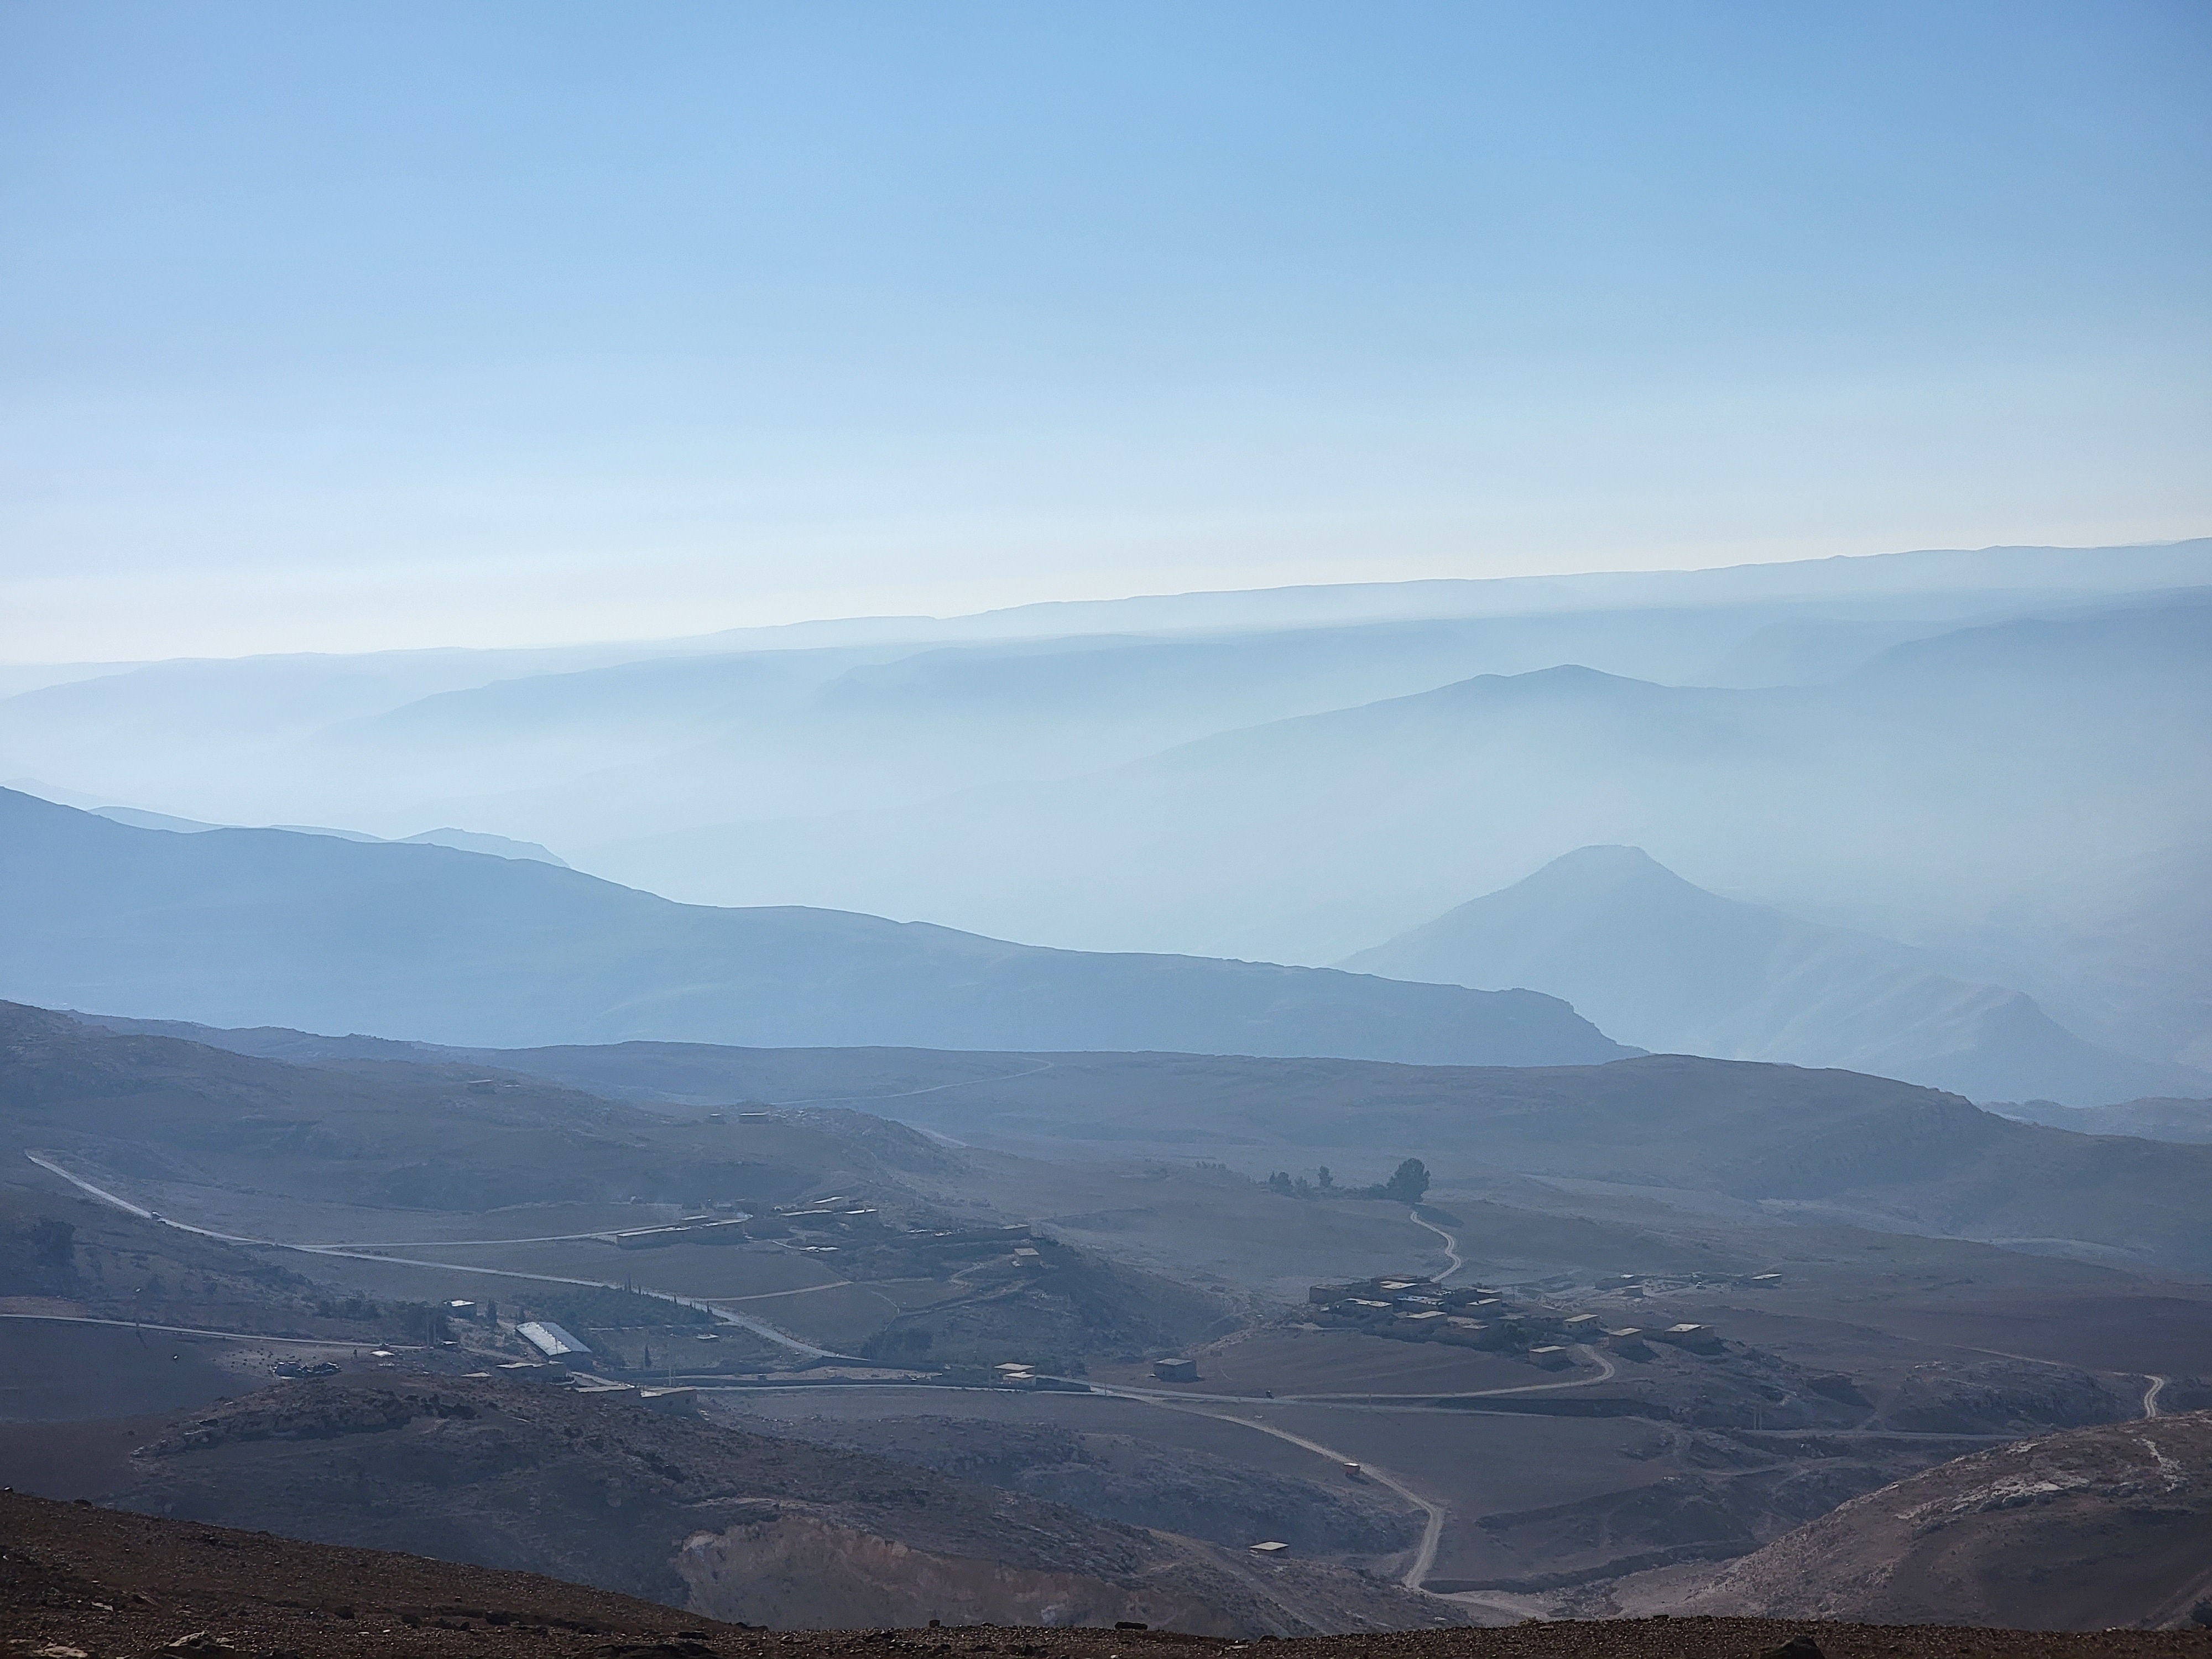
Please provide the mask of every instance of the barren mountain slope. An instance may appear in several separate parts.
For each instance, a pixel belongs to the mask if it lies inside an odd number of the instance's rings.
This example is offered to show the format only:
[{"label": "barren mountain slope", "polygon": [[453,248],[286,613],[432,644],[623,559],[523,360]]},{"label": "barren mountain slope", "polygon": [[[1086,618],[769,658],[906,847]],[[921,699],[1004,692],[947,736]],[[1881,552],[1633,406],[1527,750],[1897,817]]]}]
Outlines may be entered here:
[{"label": "barren mountain slope", "polygon": [[1346,969],[1413,981],[1539,989],[1564,998],[1618,1038],[1659,1051],[1845,1068],[1955,1091],[1978,1099],[2040,1097],[2081,1106],[2212,1085],[2212,1075],[2098,1047],[2063,1029],[2019,990],[1969,982],[1945,972],[1923,951],[1873,935],[1808,922],[1769,908],[1724,898],[1688,883],[1635,847],[1587,847],[1554,860],[1533,875],[1345,961]]},{"label": "barren mountain slope", "polygon": [[0,996],[109,1012],[494,1044],[650,1038],[733,1042],[1337,1054],[1407,1060],[1529,1065],[1603,1060],[1626,1053],[1555,998],[1407,984],[1328,970],[1161,955],[1107,955],[1037,949],[922,924],[797,907],[737,910],[678,904],[569,870],[428,845],[368,843],[272,830],[147,830],[0,789]]},{"label": "barren mountain slope", "polygon": [[[1983,1112],[1956,1096],[1853,1073],[1657,1054],[1590,1066],[1480,1068],[1165,1054],[980,1054],[884,1049],[765,1049],[683,1044],[630,1044],[469,1054],[467,1061],[611,1096],[695,1105],[738,1099],[860,1100],[908,1123],[974,1142],[1227,1158],[1245,1169],[1261,1158],[1297,1167],[1319,1154],[1343,1172],[1418,1154],[1445,1176],[1455,1164],[1628,1186],[1690,1188],[1770,1202],[1785,1213],[2195,1271],[2212,1267],[2212,1234],[2200,1193],[2212,1176],[2212,1149],[2066,1133]],[[319,1042],[285,1032],[205,1032],[204,1039],[354,1069],[368,1063],[355,1041]]]}]

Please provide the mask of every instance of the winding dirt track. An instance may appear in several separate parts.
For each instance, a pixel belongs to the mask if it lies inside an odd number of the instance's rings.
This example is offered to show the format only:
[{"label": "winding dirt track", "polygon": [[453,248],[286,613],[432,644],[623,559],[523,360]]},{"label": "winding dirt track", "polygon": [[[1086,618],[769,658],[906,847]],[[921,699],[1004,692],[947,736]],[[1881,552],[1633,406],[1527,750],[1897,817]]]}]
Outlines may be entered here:
[{"label": "winding dirt track", "polygon": [[[608,1282],[376,1254],[372,1249],[332,1244],[301,1244],[228,1234],[168,1218],[71,1173],[48,1157],[32,1152],[29,1160],[99,1200],[147,1220],[228,1243],[579,1287],[626,1289]],[[1217,1419],[1268,1435],[1343,1466],[1358,1462],[1343,1452],[1265,1422],[1222,1408],[1224,1405],[1263,1403],[1251,1396],[1208,1395],[1091,1383],[1091,1392]],[[1387,1471],[1362,1463],[1361,1472],[1425,1515],[1423,1535],[1401,1583],[1408,1590],[1421,1592],[1436,1559],[1449,1509]],[[710,1302],[660,1292],[639,1291],[708,1312],[717,1320],[738,1326],[813,1360],[842,1357],[779,1330],[767,1322]],[[1608,1356],[1586,1346],[1579,1351],[1600,1369],[1595,1376],[1442,1395],[1430,1394],[1406,1398],[1468,1400],[1564,1390],[1600,1384],[1615,1376],[1619,1368]],[[1378,1396],[1348,1397],[1286,1396],[1275,1403],[1329,1406],[1349,1409],[1393,1409]],[[1452,1265],[1443,1278],[1464,1267],[1453,1235],[1409,1211],[1409,1220],[1441,1237]],[[2154,1415],[2154,1389],[2146,1398],[2146,1415]]]},{"label": "winding dirt track", "polygon": [[[281,1344],[324,1349],[357,1348],[372,1345],[354,1339],[286,1336],[264,1333],[229,1331],[206,1328],[181,1327],[129,1320],[43,1313],[0,1313],[0,1320],[7,1320],[116,1328],[133,1330],[253,1342]],[[387,1345],[392,1352],[410,1352],[422,1351],[414,1345]]]},{"label": "winding dirt track", "polygon": [[428,1269],[583,1288],[627,1291],[703,1311],[718,1321],[737,1326],[811,1360],[831,1360],[849,1358],[805,1341],[752,1316],[733,1311],[712,1301],[637,1289],[614,1282],[495,1268],[480,1265],[382,1255],[373,1250],[337,1245],[298,1243],[230,1234],[174,1220],[129,1200],[67,1170],[45,1154],[27,1152],[30,1161],[100,1200],[141,1218],[194,1235],[237,1245]]},{"label": "winding dirt track", "polygon": [[1419,1214],[1418,1207],[1409,1211],[1409,1219],[1414,1224],[1436,1235],[1443,1241],[1446,1253],[1450,1264],[1444,1273],[1436,1277],[1436,1282],[1440,1285],[1462,1270],[1466,1265],[1458,1249],[1455,1237],[1443,1228],[1426,1220]]},{"label": "winding dirt track", "polygon": [[1164,1396],[1153,1391],[1093,1383],[1091,1392],[1217,1420],[1259,1431],[1346,1467],[1353,1467],[1424,1513],[1426,1522],[1413,1562],[1400,1581],[1406,1589],[1419,1591],[1432,1567],[1449,1510],[1443,1504],[1422,1496],[1396,1477],[1372,1465],[1360,1463],[1344,1452],[1258,1419],[1187,1403],[1188,1397]]}]

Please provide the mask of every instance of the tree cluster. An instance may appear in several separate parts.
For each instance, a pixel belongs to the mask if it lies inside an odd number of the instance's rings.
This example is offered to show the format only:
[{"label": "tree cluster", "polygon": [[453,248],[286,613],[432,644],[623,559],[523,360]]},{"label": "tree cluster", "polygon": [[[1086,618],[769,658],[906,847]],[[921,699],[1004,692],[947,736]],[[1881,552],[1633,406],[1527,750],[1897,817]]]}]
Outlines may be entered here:
[{"label": "tree cluster", "polygon": [[1406,1158],[1386,1182],[1355,1189],[1339,1188],[1328,1166],[1320,1167],[1313,1182],[1283,1170],[1273,1172],[1266,1180],[1269,1190],[1281,1195],[1301,1198],[1343,1195],[1389,1200],[1413,1206],[1420,1203],[1431,1182],[1431,1176],[1421,1159]]}]

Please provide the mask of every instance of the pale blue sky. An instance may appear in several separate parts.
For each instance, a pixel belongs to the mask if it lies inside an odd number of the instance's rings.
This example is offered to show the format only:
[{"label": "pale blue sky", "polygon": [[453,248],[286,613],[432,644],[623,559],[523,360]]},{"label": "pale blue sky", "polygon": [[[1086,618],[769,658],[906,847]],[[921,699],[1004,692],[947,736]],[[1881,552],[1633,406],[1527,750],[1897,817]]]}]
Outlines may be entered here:
[{"label": "pale blue sky", "polygon": [[0,9],[0,659],[664,635],[788,618],[1305,580],[1707,564],[1913,546],[2170,538],[2210,528],[2212,9],[2201,4],[1308,5],[164,4],[10,0]]}]

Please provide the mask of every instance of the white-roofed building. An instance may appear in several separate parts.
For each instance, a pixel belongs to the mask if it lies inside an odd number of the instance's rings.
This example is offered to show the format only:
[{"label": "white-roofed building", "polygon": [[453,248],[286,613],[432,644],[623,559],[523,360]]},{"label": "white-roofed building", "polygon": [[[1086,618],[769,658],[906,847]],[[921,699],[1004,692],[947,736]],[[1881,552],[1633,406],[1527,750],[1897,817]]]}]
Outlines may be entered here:
[{"label": "white-roofed building", "polygon": [[517,1334],[550,1361],[591,1353],[589,1346],[557,1323],[532,1320],[517,1326]]}]

